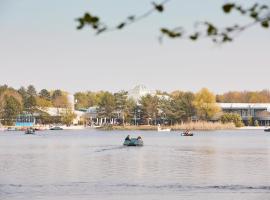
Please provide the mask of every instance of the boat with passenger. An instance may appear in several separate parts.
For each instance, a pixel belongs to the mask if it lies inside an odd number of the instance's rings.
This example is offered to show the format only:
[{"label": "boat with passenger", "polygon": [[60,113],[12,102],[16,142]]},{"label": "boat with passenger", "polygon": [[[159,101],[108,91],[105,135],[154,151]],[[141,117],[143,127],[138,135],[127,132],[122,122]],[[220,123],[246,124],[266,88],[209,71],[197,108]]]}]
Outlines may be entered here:
[{"label": "boat with passenger", "polygon": [[143,146],[144,144],[142,139],[141,136],[139,136],[136,138],[130,138],[129,134],[125,139],[124,143],[122,144],[125,146]]},{"label": "boat with passenger", "polygon": [[181,136],[193,136],[193,134],[194,133],[190,132],[190,130],[186,130],[185,132],[181,133]]}]

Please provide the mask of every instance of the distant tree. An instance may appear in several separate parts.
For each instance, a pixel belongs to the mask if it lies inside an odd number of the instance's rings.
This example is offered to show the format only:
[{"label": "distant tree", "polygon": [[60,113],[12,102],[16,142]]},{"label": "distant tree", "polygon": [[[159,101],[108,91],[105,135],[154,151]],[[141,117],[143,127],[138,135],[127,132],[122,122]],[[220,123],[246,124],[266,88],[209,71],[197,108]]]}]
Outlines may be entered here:
[{"label": "distant tree", "polygon": [[254,120],[254,126],[259,126],[259,124],[258,120]]},{"label": "distant tree", "polygon": [[52,100],[54,100],[58,97],[63,95],[61,90],[57,89],[58,90],[53,91],[52,98]]},{"label": "distant tree", "polygon": [[28,112],[33,114],[36,108],[37,104],[36,98],[33,96],[31,95],[25,100],[24,105],[24,109]]},{"label": "distant tree", "polygon": [[136,104],[134,100],[133,99],[129,99],[127,95],[129,93],[126,91],[119,91],[121,92],[114,93],[115,101],[115,106],[116,112],[120,115],[117,117],[121,118],[124,126],[125,122],[131,122],[132,117],[134,117],[134,111],[136,108]]},{"label": "distant tree", "polygon": [[251,115],[250,117],[248,117],[247,125],[250,126],[254,126],[254,119]]},{"label": "distant tree", "polygon": [[183,92],[179,91],[179,92],[176,91],[171,94],[171,95],[173,102],[174,113],[176,114],[176,118],[178,122],[181,121],[187,121],[191,120],[191,117],[195,115],[196,109],[193,103],[195,96],[192,92]]},{"label": "distant tree", "polygon": [[217,102],[230,103],[269,103],[270,101],[270,91],[268,90],[264,90],[260,91],[233,91],[227,92],[223,94],[219,95],[216,96]]},{"label": "distant tree", "polygon": [[61,119],[62,123],[68,126],[69,126],[74,122],[72,121],[76,118],[76,114],[70,109],[66,109],[65,111],[61,113]]},{"label": "distant tree", "polygon": [[216,114],[220,111],[220,107],[216,104],[215,95],[205,88],[204,88],[199,91],[199,92],[195,94],[195,98],[193,102],[196,109],[197,114],[200,119],[207,120],[211,120],[214,116]]},{"label": "distant tree", "polygon": [[78,109],[83,108],[85,109],[93,106],[97,106],[97,100],[96,93],[92,92],[76,92],[74,96],[76,100],[75,108]]},{"label": "distant tree", "polygon": [[[170,121],[170,124],[174,123],[174,121],[177,121],[179,116],[182,116],[182,112],[176,112],[176,105],[174,100],[173,99],[161,98],[159,101],[158,106],[160,110],[160,123],[163,124],[167,122],[168,121]],[[180,114],[180,115],[177,114],[181,113]]]},{"label": "distant tree", "polygon": [[15,119],[20,112],[22,111],[22,107],[20,103],[17,99],[12,96],[6,96],[5,99],[5,103],[4,110],[3,114],[4,122],[6,125],[11,125],[13,124]]},{"label": "distant tree", "polygon": [[4,84],[6,85],[0,85],[0,95],[5,91],[8,89],[8,85]]},{"label": "distant tree", "polygon": [[127,96],[127,92],[125,91],[119,91],[121,92],[114,93],[115,103],[115,107],[116,111],[118,114],[117,118],[118,117],[119,119],[122,115],[123,116],[124,109],[125,109],[128,97]]},{"label": "distant tree", "polygon": [[[123,124],[127,123],[125,122],[131,123],[132,118],[133,120],[134,115],[134,111],[137,107],[137,106],[136,102],[132,99],[127,99],[127,101],[125,103],[125,107],[123,109],[122,114],[123,120]],[[138,117],[140,117],[139,115]]]},{"label": "distant tree", "polygon": [[103,92],[105,93],[101,94],[99,98],[100,98],[98,105],[98,116],[103,117],[105,117],[110,118],[115,117],[115,113],[116,105],[115,98],[112,94],[108,92]]},{"label": "distant tree", "polygon": [[52,102],[44,98],[38,97],[36,99],[36,105],[41,108],[45,109],[49,107],[52,107]]},{"label": "distant tree", "polygon": [[69,102],[68,103],[68,99],[66,95],[60,95],[62,96],[58,96],[53,99],[53,103],[52,101],[54,107],[61,108],[69,108],[71,106]]},{"label": "distant tree", "polygon": [[37,93],[35,87],[33,85],[29,85],[27,88],[27,93],[31,96],[37,96]]},{"label": "distant tree", "polygon": [[2,90],[0,94],[0,117],[2,117],[4,113],[4,108],[6,104],[7,97],[12,97],[16,99],[20,104],[21,106],[23,103],[23,101],[21,96],[15,89],[6,87],[6,89],[1,88],[3,89]]},{"label": "distant tree", "polygon": [[240,127],[244,126],[243,121],[242,123],[242,119],[240,115],[236,113],[224,113],[221,117],[221,122],[224,123],[234,123],[236,127]]},{"label": "distant tree", "polygon": [[39,93],[39,97],[44,99],[48,101],[50,101],[51,100],[51,96],[48,90],[44,89],[42,89]]},{"label": "distant tree", "polygon": [[143,119],[143,120],[147,122],[147,124],[150,124],[150,121],[152,124],[153,120],[155,124],[158,117],[159,111],[158,113],[159,102],[159,98],[157,96],[153,96],[149,94],[147,95],[142,97],[140,101],[139,102],[141,106],[142,113],[141,116]]}]

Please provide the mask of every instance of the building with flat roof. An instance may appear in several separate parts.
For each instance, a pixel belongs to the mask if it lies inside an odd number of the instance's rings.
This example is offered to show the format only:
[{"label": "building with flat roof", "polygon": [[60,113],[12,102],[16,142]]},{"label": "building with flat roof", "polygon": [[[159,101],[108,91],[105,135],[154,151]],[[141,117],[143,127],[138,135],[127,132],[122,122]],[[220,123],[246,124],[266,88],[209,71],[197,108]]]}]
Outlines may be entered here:
[{"label": "building with flat roof", "polygon": [[250,118],[257,121],[260,126],[269,126],[270,124],[270,103],[219,103],[219,105],[221,108],[223,112],[231,113],[235,113],[239,114],[242,118],[243,122],[247,125]]}]

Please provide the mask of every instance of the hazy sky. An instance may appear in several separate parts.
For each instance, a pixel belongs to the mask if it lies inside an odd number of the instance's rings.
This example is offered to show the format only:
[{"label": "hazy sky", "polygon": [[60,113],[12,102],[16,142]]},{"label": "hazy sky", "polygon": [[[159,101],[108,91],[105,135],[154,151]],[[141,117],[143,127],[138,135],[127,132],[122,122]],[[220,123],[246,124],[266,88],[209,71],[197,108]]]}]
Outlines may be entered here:
[{"label": "hazy sky", "polygon": [[[237,38],[235,42],[221,46],[216,46],[207,39],[196,43],[182,40],[165,40],[161,46],[157,39],[160,27],[171,27],[182,25],[192,31],[194,21],[210,20],[223,26],[234,23],[236,19],[246,23],[245,18],[235,14],[227,16],[223,14],[220,8],[224,0],[173,0],[167,5],[165,14],[155,14],[144,20],[122,31],[109,33],[96,37],[89,28],[77,32],[75,18],[81,16],[86,10],[102,16],[107,23],[116,24],[131,14],[140,14],[151,7],[150,0],[75,0],[0,0],[0,84],[7,84],[17,88],[23,85],[33,84],[39,89],[46,88],[50,89],[59,88],[72,92],[90,90],[104,90],[117,91],[121,89],[127,90],[138,84],[143,84],[152,89],[159,89],[169,91],[178,89],[196,91],[203,87],[207,87],[214,92],[218,93],[230,90],[251,90],[270,89],[270,30],[263,29],[258,26],[247,31]],[[245,5],[251,5],[249,1],[245,0]]]}]

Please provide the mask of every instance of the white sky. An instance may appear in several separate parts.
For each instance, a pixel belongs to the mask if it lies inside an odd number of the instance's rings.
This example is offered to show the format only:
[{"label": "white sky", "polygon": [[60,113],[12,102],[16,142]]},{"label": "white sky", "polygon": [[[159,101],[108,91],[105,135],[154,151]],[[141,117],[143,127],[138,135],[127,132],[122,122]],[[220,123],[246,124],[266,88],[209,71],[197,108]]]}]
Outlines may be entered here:
[{"label": "white sky", "polygon": [[269,79],[270,69],[269,61],[270,57],[270,30],[266,30],[257,26],[245,32],[232,43],[218,47],[207,40],[194,43],[189,41],[179,40],[165,40],[162,46],[157,41],[159,27],[171,27],[181,25],[191,29],[194,21],[199,20],[209,20],[221,25],[234,24],[235,20],[245,21],[237,15],[225,16],[220,9],[224,1],[218,0],[214,3],[210,0],[201,1],[197,0],[173,0],[166,8],[167,12],[161,15],[156,14],[122,31],[99,36],[94,36],[88,27],[82,31],[77,31],[74,19],[82,15],[86,11],[91,11],[103,17],[106,22],[116,24],[130,14],[139,14],[148,9],[151,1],[145,0],[138,1],[132,0],[117,0],[109,2],[105,0],[83,0],[73,1],[57,0],[0,0],[0,84],[7,84],[17,88],[23,85],[33,84],[39,89],[46,88],[50,89],[59,88],[72,92],[90,90],[102,90],[117,91],[123,89],[128,90],[138,84],[144,84],[151,89],[157,89],[171,91],[178,89],[196,91],[204,86],[217,93],[233,90],[253,90],[270,89],[270,83]]}]

